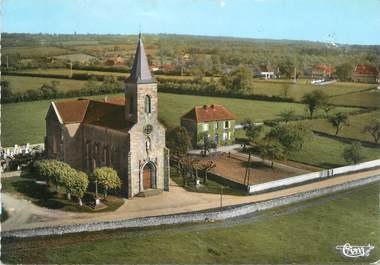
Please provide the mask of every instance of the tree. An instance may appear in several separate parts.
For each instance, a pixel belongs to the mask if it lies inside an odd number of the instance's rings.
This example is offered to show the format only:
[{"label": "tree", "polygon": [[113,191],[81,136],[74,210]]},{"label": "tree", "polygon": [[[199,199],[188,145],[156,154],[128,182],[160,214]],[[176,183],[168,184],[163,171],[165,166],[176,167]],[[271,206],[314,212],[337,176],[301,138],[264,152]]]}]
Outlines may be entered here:
[{"label": "tree", "polygon": [[304,95],[302,99],[302,102],[306,105],[310,115],[311,120],[313,117],[314,112],[319,108],[327,104],[328,98],[326,94],[323,91],[319,90],[315,90],[311,92]]},{"label": "tree", "polygon": [[373,138],[375,143],[377,144],[379,142],[380,136],[380,120],[378,120],[374,119],[367,125],[363,128],[363,132],[365,133],[369,133]]},{"label": "tree", "polygon": [[58,186],[62,186],[63,184],[63,177],[64,179],[66,173],[72,169],[69,165],[63,162],[55,160],[41,160],[35,162],[34,165],[37,174],[43,179],[50,183],[54,184],[56,186],[56,190],[58,193]]},{"label": "tree", "polygon": [[191,144],[190,139],[190,137],[185,127],[176,127],[174,128],[169,130],[167,134],[166,135],[166,144],[167,146],[170,150],[171,154],[176,155],[185,155],[189,149]]},{"label": "tree", "polygon": [[352,72],[354,68],[353,64],[348,62],[342,64],[337,66],[336,69],[335,74],[339,79],[340,80],[344,81],[352,79],[351,78]]},{"label": "tree", "polygon": [[345,148],[342,155],[345,160],[350,163],[356,164],[362,160],[364,159],[363,150],[362,146],[360,142],[352,142],[351,145]]},{"label": "tree", "polygon": [[271,141],[276,141],[281,144],[284,148],[284,155],[286,156],[292,152],[297,152],[301,150],[306,139],[308,139],[311,135],[311,131],[301,125],[280,124],[273,127],[267,135],[265,136],[264,140]]},{"label": "tree", "polygon": [[265,160],[270,160],[271,162],[271,166],[273,169],[274,160],[280,160],[285,158],[285,153],[284,146],[280,143],[277,141],[268,141],[258,145],[256,149],[260,157]]},{"label": "tree", "polygon": [[66,189],[68,190],[68,194],[71,194],[78,198],[78,202],[81,207],[83,205],[82,200],[82,199],[87,189],[88,185],[89,182],[88,177],[84,172],[78,171],[77,171],[73,169],[73,172],[71,172],[69,181],[69,185],[67,185]]},{"label": "tree", "polygon": [[101,168],[96,168],[93,173],[93,175],[99,185],[103,188],[104,194],[104,199],[106,199],[108,190],[112,189],[116,189],[121,187],[121,181],[117,173],[114,169],[107,167],[99,167]]},{"label": "tree", "polygon": [[223,75],[221,79],[221,83],[226,87],[226,89],[234,92],[247,93],[251,92],[252,93],[254,87],[253,80],[253,74],[251,70],[248,66],[244,65],[240,65],[240,66],[227,75]]},{"label": "tree", "polygon": [[295,115],[295,111],[293,110],[286,110],[282,111],[279,115],[284,122],[287,123],[292,120],[296,117]]},{"label": "tree", "polygon": [[245,129],[246,135],[251,143],[257,143],[261,137],[263,130],[263,126],[258,126],[250,125],[252,126],[247,126]]},{"label": "tree", "polygon": [[293,61],[289,58],[288,58],[282,62],[280,62],[279,66],[279,70],[281,74],[282,76],[283,74],[286,78],[290,79],[292,75],[294,72],[295,65]]},{"label": "tree", "polygon": [[82,206],[82,199],[87,189],[88,185],[88,178],[87,174],[81,171],[77,171],[77,173],[75,177],[73,183],[74,181],[73,189],[72,187],[71,193],[78,198],[79,205]]},{"label": "tree", "polygon": [[[82,188],[82,183],[78,178],[78,172],[74,169],[70,167],[66,167],[64,168],[63,168],[59,171],[56,173],[60,175],[59,176],[60,185],[65,188],[68,200],[71,200],[71,195],[75,194],[73,193],[78,193],[77,191]],[[85,190],[87,189],[87,185],[86,184]],[[88,185],[88,180],[87,183]]]},{"label": "tree", "polygon": [[335,136],[336,134],[337,136],[340,130],[343,126],[344,125],[348,125],[348,115],[345,113],[339,112],[334,115],[328,118],[329,123],[336,128]]},{"label": "tree", "polygon": [[202,161],[199,165],[200,168],[203,172],[204,170],[204,183],[207,183],[208,177],[207,178],[208,174],[208,173],[212,168],[216,167],[216,164],[212,161]]},{"label": "tree", "polygon": [[4,98],[5,100],[11,97],[12,95],[13,97],[13,93],[11,88],[10,83],[8,80],[1,80],[0,82],[1,92],[1,96],[2,100]]},{"label": "tree", "polygon": [[288,96],[289,91],[290,87],[290,84],[286,83],[285,83],[282,88],[283,96],[285,98],[289,97]]}]

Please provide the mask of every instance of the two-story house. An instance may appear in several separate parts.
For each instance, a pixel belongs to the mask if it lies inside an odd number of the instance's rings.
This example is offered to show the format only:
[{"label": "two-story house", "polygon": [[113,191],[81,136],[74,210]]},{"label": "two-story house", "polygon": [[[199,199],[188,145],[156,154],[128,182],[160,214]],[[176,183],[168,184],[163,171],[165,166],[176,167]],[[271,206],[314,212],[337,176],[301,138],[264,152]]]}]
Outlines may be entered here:
[{"label": "two-story house", "polygon": [[220,105],[205,105],[203,106],[196,106],[184,115],[181,118],[181,126],[186,128],[191,138],[192,144],[195,147],[200,147],[204,145],[206,139],[208,143],[213,143],[218,146],[232,145],[235,141],[235,122],[236,118],[234,114],[233,114],[224,107]]}]

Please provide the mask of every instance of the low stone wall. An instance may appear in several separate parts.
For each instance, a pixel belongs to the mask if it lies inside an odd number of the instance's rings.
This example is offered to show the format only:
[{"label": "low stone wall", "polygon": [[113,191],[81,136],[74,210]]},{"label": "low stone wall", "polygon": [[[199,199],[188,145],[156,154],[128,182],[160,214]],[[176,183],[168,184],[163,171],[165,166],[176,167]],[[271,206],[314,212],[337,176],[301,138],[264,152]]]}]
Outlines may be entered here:
[{"label": "low stone wall", "polygon": [[243,191],[247,191],[247,186],[243,184],[230,180],[224,177],[211,172],[209,172],[208,175],[208,179],[212,180],[224,186],[228,186],[234,189],[237,189]]},{"label": "low stone wall", "polygon": [[270,191],[274,190],[283,189],[292,186],[299,185],[307,183],[337,176],[342,174],[359,171],[367,169],[375,168],[380,166],[380,159],[375,160],[352,165],[315,172],[305,174],[273,181],[248,186],[248,194],[256,194]]},{"label": "low stone wall", "polygon": [[353,181],[337,185],[300,193],[250,204],[231,206],[226,207],[222,210],[212,209],[208,211],[171,215],[139,218],[116,221],[80,224],[60,226],[10,231],[5,231],[1,233],[1,237],[16,237],[20,238],[62,234],[104,230],[108,229],[129,228],[154,226],[195,222],[203,222],[207,220],[221,220],[244,215],[258,211],[264,210],[306,200],[331,193],[348,189],[364,185],[375,182],[380,181],[380,175]]}]

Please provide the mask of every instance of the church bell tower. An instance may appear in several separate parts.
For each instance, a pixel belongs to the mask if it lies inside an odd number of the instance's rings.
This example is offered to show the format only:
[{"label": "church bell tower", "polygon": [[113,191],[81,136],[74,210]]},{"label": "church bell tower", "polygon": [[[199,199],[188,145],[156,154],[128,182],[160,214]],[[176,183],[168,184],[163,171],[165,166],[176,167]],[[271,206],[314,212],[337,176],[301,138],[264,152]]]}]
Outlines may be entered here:
[{"label": "church bell tower", "polygon": [[126,120],[136,123],[140,123],[140,122],[148,124],[152,121],[157,119],[157,83],[153,78],[150,71],[141,36],[139,33],[139,37],[130,76],[126,79],[125,96],[126,101],[125,114]]}]

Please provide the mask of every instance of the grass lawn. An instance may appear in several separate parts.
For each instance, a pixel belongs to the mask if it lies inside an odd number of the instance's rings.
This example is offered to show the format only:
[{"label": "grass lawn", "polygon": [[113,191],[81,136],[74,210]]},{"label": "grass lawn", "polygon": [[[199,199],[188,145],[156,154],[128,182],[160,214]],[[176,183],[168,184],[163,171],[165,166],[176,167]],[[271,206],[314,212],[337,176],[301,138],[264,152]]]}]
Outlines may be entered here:
[{"label": "grass lawn", "polygon": [[67,200],[62,188],[59,189],[59,193],[56,193],[55,190],[47,188],[45,185],[37,184],[32,176],[28,175],[24,175],[19,177],[1,178],[2,192],[14,193],[17,194],[23,198],[31,201],[39,206],[54,209],[76,212],[96,212],[113,211],[119,208],[124,202],[123,198],[109,195],[106,202],[103,202],[109,207],[98,210],[94,210],[90,207],[86,205],[86,201],[90,201],[92,197],[91,193],[86,194],[83,199],[84,204],[82,207],[78,205],[77,201],[72,200],[72,201]]},{"label": "grass lawn", "polygon": [[[358,115],[350,116],[348,122],[350,126],[343,126],[339,132],[338,136],[348,137],[350,138],[368,141],[374,143],[373,137],[368,133],[363,133],[362,131],[365,126],[369,124],[374,119],[380,119],[380,111],[374,111],[372,112]],[[312,120],[307,120],[299,122],[303,124],[307,127],[314,130],[323,132],[334,135],[336,130],[326,119],[316,119]]]},{"label": "grass lawn", "polygon": [[59,92],[65,92],[71,90],[78,90],[84,86],[88,81],[62,79],[46,78],[21,76],[6,76],[1,77],[5,80],[8,80],[13,93],[24,92],[30,89],[35,90],[40,89],[43,84],[51,84],[52,81],[58,81],[57,87]]},{"label": "grass lawn", "polygon": [[353,93],[344,95],[336,96],[330,98],[330,102],[336,105],[355,106],[366,107],[379,108],[380,104],[380,91],[374,90],[370,91],[366,91],[358,93]]},{"label": "grass lawn", "polygon": [[[350,263],[369,263],[378,260],[380,256],[380,230],[378,200],[379,182],[370,185],[301,203],[258,213],[256,220],[249,220],[236,224],[213,224],[187,225],[138,229],[107,231],[28,239],[2,240],[2,261],[8,263],[98,263],[107,263],[184,264],[214,263],[247,264],[287,264],[301,263],[305,264]],[[344,245],[347,241],[352,245],[365,245],[370,244],[375,246],[368,257],[353,259],[345,258],[334,248],[338,245]],[[305,207],[294,211],[298,206]]]},{"label": "grass lawn", "polygon": [[[338,140],[329,138],[324,136],[319,136],[314,134],[311,139],[307,141],[303,144],[303,148],[297,153],[290,154],[289,158],[287,159],[291,160],[322,168],[330,168],[342,166],[349,164],[343,159],[342,154],[345,147],[349,146],[349,144]],[[368,161],[378,159],[380,159],[380,148],[372,147],[363,147],[364,161]],[[245,131],[243,130],[237,130],[237,137],[242,138],[246,138]],[[270,127],[265,126],[265,132],[269,131]]]},{"label": "grass lawn", "polygon": [[[293,103],[283,103],[251,100],[224,98],[197,96],[181,95],[165,93],[159,93],[159,117],[167,121],[170,126],[179,125],[181,116],[191,109],[194,105],[213,104],[222,104],[235,114],[239,120],[249,118],[257,122],[277,118],[282,111],[289,109],[293,109],[297,115],[305,115],[304,105]],[[1,138],[3,146],[9,146],[14,144],[31,143],[42,143],[45,135],[45,117],[51,100],[44,100],[40,101],[2,104],[2,134]],[[351,111],[355,108],[337,108],[337,111]]]},{"label": "grass lawn", "polygon": [[[308,164],[313,165],[324,168],[331,168],[346,165],[347,163],[342,156],[343,151],[345,147],[349,146],[349,144],[336,140],[325,137],[314,135],[311,140],[304,143],[303,148],[300,152],[292,154],[288,157],[288,159]],[[365,156],[364,161],[374,160],[380,158],[380,148],[375,148],[363,147],[363,155]]]}]

